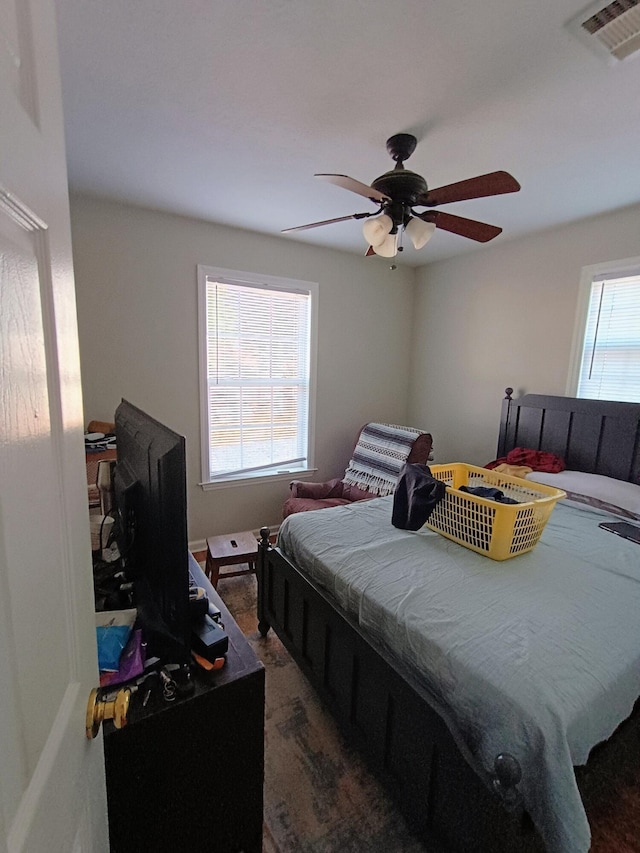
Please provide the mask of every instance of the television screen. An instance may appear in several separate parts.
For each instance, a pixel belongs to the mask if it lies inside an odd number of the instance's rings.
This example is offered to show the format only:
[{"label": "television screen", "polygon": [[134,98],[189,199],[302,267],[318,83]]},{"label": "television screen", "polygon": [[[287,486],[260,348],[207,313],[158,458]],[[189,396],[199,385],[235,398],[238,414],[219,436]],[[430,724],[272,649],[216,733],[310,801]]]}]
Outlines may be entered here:
[{"label": "television screen", "polygon": [[117,524],[117,542],[126,579],[133,583],[134,601],[148,646],[147,655],[156,655],[166,662],[186,663],[189,659],[191,627],[189,608],[189,563],[187,515],[185,438],[123,399],[115,414],[117,461],[114,474],[115,505]]}]

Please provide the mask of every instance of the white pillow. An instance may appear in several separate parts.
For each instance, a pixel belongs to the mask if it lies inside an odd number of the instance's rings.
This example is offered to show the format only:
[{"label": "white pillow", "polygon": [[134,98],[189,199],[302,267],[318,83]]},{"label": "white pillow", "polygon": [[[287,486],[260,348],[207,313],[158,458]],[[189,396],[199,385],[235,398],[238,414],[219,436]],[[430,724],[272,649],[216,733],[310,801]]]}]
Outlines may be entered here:
[{"label": "white pillow", "polygon": [[567,499],[638,520],[640,520],[640,486],[635,484],[600,475],[576,471],[566,470],[560,473],[550,473],[535,471],[526,475],[526,479],[561,489],[567,493]]}]

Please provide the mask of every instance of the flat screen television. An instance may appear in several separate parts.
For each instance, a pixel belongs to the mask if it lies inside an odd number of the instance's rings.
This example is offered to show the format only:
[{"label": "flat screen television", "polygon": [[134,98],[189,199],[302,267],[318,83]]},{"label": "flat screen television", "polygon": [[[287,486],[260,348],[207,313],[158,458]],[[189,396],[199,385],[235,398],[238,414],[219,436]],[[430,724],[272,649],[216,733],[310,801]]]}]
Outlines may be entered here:
[{"label": "flat screen television", "polygon": [[147,645],[147,654],[157,656],[168,662],[184,663],[190,660],[189,561],[187,521],[186,472],[185,438],[124,399],[115,412],[117,459],[113,479],[118,547],[126,580],[133,584],[134,601]]}]

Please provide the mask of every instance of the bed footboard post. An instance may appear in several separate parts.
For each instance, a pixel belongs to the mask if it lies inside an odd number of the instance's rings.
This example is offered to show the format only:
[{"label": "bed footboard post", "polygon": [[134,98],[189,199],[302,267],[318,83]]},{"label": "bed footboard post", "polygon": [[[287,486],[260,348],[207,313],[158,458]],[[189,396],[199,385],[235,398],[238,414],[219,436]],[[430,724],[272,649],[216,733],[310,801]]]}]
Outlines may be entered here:
[{"label": "bed footboard post", "polygon": [[509,753],[499,753],[494,760],[494,773],[491,778],[494,792],[508,811],[514,811],[520,807],[522,802],[522,796],[517,787],[522,777],[521,767],[517,759]]},{"label": "bed footboard post", "polygon": [[270,548],[270,530],[267,526],[260,529],[260,539],[258,543],[258,555],[256,572],[257,576],[257,606],[258,628],[262,637],[266,636],[269,630],[270,626],[266,616],[267,606],[266,583],[267,563],[268,559],[267,555]]}]

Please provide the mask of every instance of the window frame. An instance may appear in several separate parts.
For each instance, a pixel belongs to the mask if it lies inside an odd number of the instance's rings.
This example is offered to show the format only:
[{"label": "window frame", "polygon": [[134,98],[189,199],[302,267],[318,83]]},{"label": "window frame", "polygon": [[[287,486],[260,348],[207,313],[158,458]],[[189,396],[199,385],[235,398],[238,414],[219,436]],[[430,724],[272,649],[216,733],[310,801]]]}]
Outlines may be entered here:
[{"label": "window frame", "polygon": [[586,333],[593,283],[607,278],[611,279],[634,275],[640,275],[640,256],[625,259],[600,263],[583,267],[581,272],[574,329],[570,357],[569,369],[566,386],[566,396],[577,397]]},{"label": "window frame", "polygon": [[[317,335],[319,283],[197,264],[198,293],[199,398],[201,431],[201,472],[202,480],[199,485],[206,491],[233,486],[271,482],[282,480],[290,481],[293,475],[298,478],[315,473],[315,436],[317,369]],[[265,290],[274,289],[309,293],[310,303],[309,342],[309,378],[307,454],[306,465],[293,466],[278,472],[247,471],[210,479],[209,460],[207,338],[207,279],[221,279],[232,284],[254,286]]]}]

